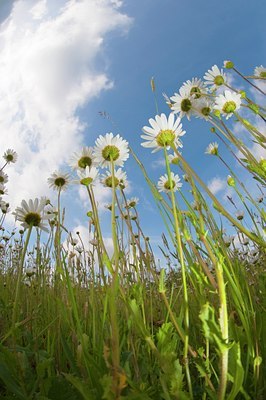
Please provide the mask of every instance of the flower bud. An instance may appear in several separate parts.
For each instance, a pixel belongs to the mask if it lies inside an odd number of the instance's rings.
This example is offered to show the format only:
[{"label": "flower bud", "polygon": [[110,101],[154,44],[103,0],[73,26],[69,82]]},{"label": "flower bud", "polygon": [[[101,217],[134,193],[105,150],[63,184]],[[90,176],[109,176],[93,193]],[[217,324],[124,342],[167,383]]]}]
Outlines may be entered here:
[{"label": "flower bud", "polygon": [[224,62],[224,68],[230,69],[234,68],[234,63],[232,61],[226,60]]},{"label": "flower bud", "polygon": [[235,187],[235,179],[230,175],[228,175],[227,180],[227,184],[232,187]]}]

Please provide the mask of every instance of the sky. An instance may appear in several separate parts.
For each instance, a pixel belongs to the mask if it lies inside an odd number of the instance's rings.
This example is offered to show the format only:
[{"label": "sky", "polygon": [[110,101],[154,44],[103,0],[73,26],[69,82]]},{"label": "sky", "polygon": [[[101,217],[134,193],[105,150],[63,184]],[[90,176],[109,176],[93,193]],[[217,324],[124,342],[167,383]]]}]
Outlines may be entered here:
[{"label": "sky", "polygon": [[[55,201],[57,195],[48,187],[47,178],[57,169],[69,171],[68,163],[73,153],[83,146],[93,146],[96,138],[108,132],[118,133],[125,138],[144,164],[155,183],[164,172],[161,153],[152,154],[141,146],[141,130],[156,113],[154,98],[150,85],[150,79],[154,76],[159,112],[168,114],[169,110],[162,96],[162,91],[172,96],[185,81],[194,77],[201,77],[216,63],[220,68],[225,60],[233,60],[238,69],[249,76],[257,65],[266,65],[265,17],[266,5],[264,1],[257,0],[254,7],[249,0],[235,0],[220,2],[192,0],[188,2],[173,0],[1,0],[0,5],[0,133],[0,147],[2,153],[10,147],[19,154],[19,161],[5,171],[9,174],[8,193],[12,208],[20,204],[21,200],[45,195]],[[214,139],[206,122],[196,119],[189,122],[183,118],[183,124],[186,134],[183,138],[183,154],[213,191],[225,199],[228,192],[226,185],[227,173],[215,159],[204,154],[206,147]],[[127,195],[140,197],[139,213],[146,233],[156,244],[161,236],[160,217],[141,172],[131,156],[125,165],[130,183]],[[66,208],[66,224],[73,230],[86,231],[88,203],[84,189],[74,185],[63,197],[63,204]],[[110,200],[109,189],[98,188],[96,193],[100,208],[103,227],[106,238],[110,236],[110,216],[102,205]],[[110,118],[103,118],[98,112],[106,112]]]}]

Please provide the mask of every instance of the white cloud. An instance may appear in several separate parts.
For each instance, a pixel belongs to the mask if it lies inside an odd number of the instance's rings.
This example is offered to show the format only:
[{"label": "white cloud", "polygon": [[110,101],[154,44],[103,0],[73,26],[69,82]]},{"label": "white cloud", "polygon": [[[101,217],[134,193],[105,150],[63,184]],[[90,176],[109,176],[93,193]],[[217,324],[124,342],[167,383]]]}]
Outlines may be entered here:
[{"label": "white cloud", "polygon": [[214,177],[211,181],[208,182],[208,187],[211,192],[215,195],[219,192],[225,189],[226,187],[226,182],[225,180],[218,177]]},{"label": "white cloud", "polygon": [[9,192],[9,201],[14,207],[23,199],[48,194],[47,176],[69,159],[73,152],[81,146],[85,127],[78,118],[79,108],[84,106],[103,91],[113,88],[113,83],[107,75],[103,63],[99,69],[98,57],[103,53],[103,44],[108,33],[115,29],[125,33],[132,21],[119,11],[120,1],[108,0],[39,0],[19,0],[14,3],[10,16],[0,25],[0,73],[2,78],[0,82],[0,146],[3,151],[8,148],[16,150],[19,156],[18,163],[8,168],[7,172],[10,176],[8,188]]}]

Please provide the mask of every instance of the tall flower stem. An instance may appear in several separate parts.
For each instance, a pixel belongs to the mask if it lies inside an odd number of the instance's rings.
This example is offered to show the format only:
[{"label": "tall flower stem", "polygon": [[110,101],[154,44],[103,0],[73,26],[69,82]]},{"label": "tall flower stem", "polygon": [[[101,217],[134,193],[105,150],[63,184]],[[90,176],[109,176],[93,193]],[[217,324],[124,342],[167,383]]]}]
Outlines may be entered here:
[{"label": "tall flower stem", "polygon": [[248,77],[246,77],[234,67],[233,69],[239,76],[252,86],[256,89],[261,93],[265,95],[265,92],[262,90],[257,86],[251,82],[250,81],[250,80],[246,78]]},{"label": "tall flower stem", "polygon": [[21,280],[23,272],[24,263],[27,250],[32,230],[33,225],[30,225],[28,231],[24,245],[20,260],[17,278],[15,293],[15,297],[13,306],[12,319],[12,330],[14,334],[16,322],[18,310],[18,303],[20,292],[21,284]]},{"label": "tall flower stem", "polygon": [[[106,259],[109,259],[109,257],[105,247],[101,230],[99,217],[96,203],[92,187],[88,186],[87,185],[87,189],[91,204],[93,212],[94,221],[98,242],[99,240],[100,247],[101,252],[104,254]],[[104,284],[106,284],[106,280],[105,273],[103,265],[102,254],[99,253],[99,250],[98,252],[99,260],[99,264],[101,271],[102,277]],[[98,248],[99,246],[97,246],[97,250]]]},{"label": "tall flower stem", "polygon": [[111,329],[112,356],[113,376],[113,391],[115,395],[115,399],[119,399],[120,397],[119,377],[120,361],[119,328],[118,330],[117,313],[117,297],[119,286],[119,251],[117,235],[116,227],[115,208],[116,195],[114,163],[111,159],[112,186],[112,214],[111,218],[112,230],[112,235],[114,250],[114,270],[112,278],[112,282],[110,290],[110,307]]},{"label": "tall flower stem", "polygon": [[188,294],[186,276],[186,269],[184,259],[182,243],[180,232],[179,222],[177,212],[175,197],[172,185],[171,184],[171,174],[167,152],[165,145],[164,147],[164,153],[167,173],[170,184],[170,193],[172,205],[174,220],[174,224],[176,239],[175,246],[177,251],[179,255],[180,262],[183,287],[184,302],[185,312],[184,310],[185,315],[184,319],[185,325],[184,350],[183,354],[185,366],[186,375],[189,391],[191,399],[193,399],[193,393],[191,380],[188,360],[189,342],[189,313]]},{"label": "tall flower stem", "polygon": [[56,276],[55,274],[56,279],[58,279],[60,275],[61,265],[61,218],[60,199],[61,189],[60,187],[58,193],[57,206],[57,210],[58,214],[57,215],[57,221],[55,237],[55,243],[56,261]]}]

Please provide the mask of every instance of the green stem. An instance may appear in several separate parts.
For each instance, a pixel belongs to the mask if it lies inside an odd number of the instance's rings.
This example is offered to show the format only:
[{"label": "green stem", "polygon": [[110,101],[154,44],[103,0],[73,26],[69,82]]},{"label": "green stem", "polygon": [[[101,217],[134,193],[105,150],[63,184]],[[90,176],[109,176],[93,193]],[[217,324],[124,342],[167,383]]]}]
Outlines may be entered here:
[{"label": "green stem", "polygon": [[180,232],[179,222],[177,214],[177,210],[174,192],[171,183],[171,174],[167,152],[166,147],[164,147],[164,153],[166,164],[168,179],[170,183],[170,192],[173,212],[175,233],[177,242],[175,245],[177,251],[179,255],[180,261],[182,278],[184,299],[185,315],[184,319],[185,325],[184,351],[183,355],[184,359],[186,374],[190,396],[193,400],[193,393],[190,374],[188,359],[189,339],[189,317],[188,294],[186,276],[186,270]]},{"label": "green stem", "polygon": [[110,293],[110,308],[111,330],[112,354],[113,380],[113,390],[116,400],[120,398],[119,376],[120,362],[120,353],[119,336],[119,332],[117,318],[117,297],[119,285],[119,249],[118,244],[116,227],[115,208],[116,193],[115,180],[115,174],[114,163],[112,159],[111,163],[112,183],[112,221],[111,219],[112,227],[112,235],[114,250],[114,264],[115,264]]},{"label": "green stem", "polygon": [[30,225],[28,231],[26,239],[24,245],[23,250],[18,269],[19,267],[17,278],[15,293],[15,297],[14,301],[12,317],[12,330],[14,333],[16,323],[18,307],[18,303],[20,292],[21,284],[21,280],[23,272],[24,263],[27,250],[32,230],[33,225]]}]

